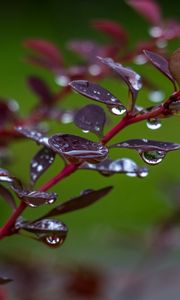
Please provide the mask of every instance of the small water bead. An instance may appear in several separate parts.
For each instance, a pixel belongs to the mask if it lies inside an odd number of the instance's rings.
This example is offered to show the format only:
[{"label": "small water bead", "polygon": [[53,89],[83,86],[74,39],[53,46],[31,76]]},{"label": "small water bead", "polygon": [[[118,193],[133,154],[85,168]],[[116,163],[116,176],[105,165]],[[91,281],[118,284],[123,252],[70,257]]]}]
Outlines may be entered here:
[{"label": "small water bead", "polygon": [[149,31],[149,33],[152,37],[157,38],[161,37],[161,36],[163,32],[161,28],[157,26],[153,26],[155,27],[151,27]]},{"label": "small water bead", "polygon": [[95,76],[96,76],[100,75],[101,71],[101,69],[99,65],[95,64],[91,65],[90,65],[88,69],[88,70],[90,74],[90,75]]},{"label": "small water bead", "polygon": [[61,76],[57,76],[55,79],[55,82],[59,85],[63,87],[69,86],[68,85],[70,81],[70,78],[64,75],[59,75]]},{"label": "small water bead", "polygon": [[151,151],[141,152],[140,155],[145,162],[151,165],[155,165],[161,163],[165,156],[166,156],[166,152],[165,151],[161,151],[155,150],[153,151]]},{"label": "small water bead", "polygon": [[73,122],[74,117],[72,112],[66,112],[62,114],[61,121],[63,124],[67,124]]},{"label": "small water bead", "polygon": [[140,169],[137,175],[139,176],[137,177],[144,178],[148,176],[148,169],[144,168]]},{"label": "small water bead", "polygon": [[55,235],[50,236],[46,237],[44,241],[48,246],[53,247],[58,247],[63,244],[63,243],[65,239],[66,238],[61,238]]},{"label": "small water bead", "polygon": [[121,115],[125,113],[126,112],[126,108],[123,106],[119,106],[121,107],[114,107],[110,108],[110,110],[113,114],[117,115]]},{"label": "small water bead", "polygon": [[134,63],[138,65],[142,65],[146,63],[147,61],[146,57],[144,56],[146,55],[141,54],[137,55],[134,59]]},{"label": "small water bead", "polygon": [[152,130],[154,130],[159,129],[162,125],[159,119],[155,118],[151,118],[153,119],[149,119],[146,123],[147,127]]},{"label": "small water bead", "polygon": [[165,96],[164,92],[158,90],[156,91],[151,91],[148,96],[149,100],[155,103],[158,103],[163,101]]},{"label": "small water bead", "polygon": [[89,133],[91,131],[87,130],[82,130],[83,133]]},{"label": "small water bead", "polygon": [[158,40],[156,43],[157,47],[161,49],[166,48],[168,44],[166,40]]},{"label": "small water bead", "polygon": [[135,76],[131,78],[130,76],[129,81],[134,89],[138,91],[142,88],[142,84],[141,77],[139,74],[135,73],[134,75]]}]

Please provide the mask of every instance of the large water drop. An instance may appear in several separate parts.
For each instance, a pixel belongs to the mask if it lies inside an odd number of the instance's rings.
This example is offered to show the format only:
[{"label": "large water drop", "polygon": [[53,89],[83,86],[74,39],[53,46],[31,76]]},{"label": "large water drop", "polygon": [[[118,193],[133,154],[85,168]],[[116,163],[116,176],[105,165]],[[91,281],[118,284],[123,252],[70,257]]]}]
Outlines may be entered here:
[{"label": "large water drop", "polygon": [[165,157],[166,153],[165,151],[153,150],[151,151],[141,152],[140,154],[143,160],[147,163],[151,165],[155,165],[160,163],[160,161],[161,163],[164,157]]}]

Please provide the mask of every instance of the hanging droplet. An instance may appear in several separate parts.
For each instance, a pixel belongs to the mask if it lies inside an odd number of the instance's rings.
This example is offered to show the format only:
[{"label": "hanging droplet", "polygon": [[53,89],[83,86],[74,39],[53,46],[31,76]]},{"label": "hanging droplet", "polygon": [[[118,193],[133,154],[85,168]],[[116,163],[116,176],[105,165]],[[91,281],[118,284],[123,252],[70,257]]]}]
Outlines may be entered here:
[{"label": "hanging droplet", "polygon": [[159,129],[162,125],[159,119],[157,118],[151,118],[150,120],[149,118],[146,124],[149,129],[154,130]]},{"label": "hanging droplet", "polygon": [[164,151],[153,150],[151,151],[141,152],[140,155],[145,162],[149,164],[154,165],[158,164],[162,161],[166,154],[166,152]]},{"label": "hanging droplet", "polygon": [[63,243],[65,239],[63,238],[61,238],[55,235],[51,235],[53,236],[49,236],[44,239],[44,241],[48,246],[53,247],[58,247],[63,244]]},{"label": "hanging droplet", "polygon": [[138,177],[142,178],[147,177],[148,173],[148,169],[144,168],[143,168],[141,169],[140,169],[138,173]]},{"label": "hanging droplet", "polygon": [[126,112],[126,108],[123,106],[119,106],[121,107],[111,107],[110,110],[113,114],[117,115],[121,115],[125,113]]},{"label": "hanging droplet", "polygon": [[158,103],[163,101],[165,96],[164,92],[158,90],[156,91],[151,91],[148,96],[149,100],[155,103]]}]

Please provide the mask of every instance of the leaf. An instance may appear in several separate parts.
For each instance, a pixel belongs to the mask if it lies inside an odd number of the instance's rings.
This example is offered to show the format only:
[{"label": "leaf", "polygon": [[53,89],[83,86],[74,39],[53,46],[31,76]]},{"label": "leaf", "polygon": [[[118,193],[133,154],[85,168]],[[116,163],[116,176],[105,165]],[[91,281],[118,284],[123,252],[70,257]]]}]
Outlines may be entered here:
[{"label": "leaf", "polygon": [[57,247],[63,244],[66,238],[68,231],[68,229],[66,225],[62,222],[57,220],[49,219],[44,219],[29,223],[28,222],[22,223],[22,225],[21,229],[23,229],[29,232],[31,232],[35,234],[37,240],[42,242],[51,247]]},{"label": "leaf", "polygon": [[15,209],[16,207],[16,203],[13,196],[12,195],[9,190],[2,185],[0,183],[0,196],[9,204],[12,209]]},{"label": "leaf", "polygon": [[122,45],[127,43],[127,33],[123,27],[118,23],[114,21],[108,20],[102,20],[98,19],[100,20],[93,20],[91,23],[94,28],[108,35],[112,38],[116,40]]},{"label": "leaf", "polygon": [[120,108],[124,107],[120,101],[107,90],[96,84],[88,81],[86,80],[77,80],[70,82],[70,84],[69,85],[77,92],[85,96],[86,97],[96,101],[101,102],[111,107],[116,107]]},{"label": "leaf", "polygon": [[26,39],[23,44],[26,48],[30,49],[35,52],[41,57],[42,55],[42,59],[48,63],[54,68],[57,68],[62,66],[63,64],[63,59],[61,54],[58,48],[52,43],[48,41],[41,39]]},{"label": "leaf", "polygon": [[171,151],[178,150],[180,149],[180,144],[176,144],[174,143],[157,141],[144,139],[131,139],[133,140],[129,140],[118,143],[111,146],[109,147],[112,148],[126,148],[133,149],[139,152],[140,155],[143,160],[147,163],[153,165],[159,164],[165,157],[167,152]]},{"label": "leaf", "polygon": [[97,201],[101,198],[105,196],[112,190],[112,186],[110,186],[97,190],[91,190],[86,191],[78,196],[67,201],[57,206],[53,209],[47,213],[46,217],[56,216],[57,215],[61,215],[65,213],[71,212],[76,210],[84,208],[92,204]]},{"label": "leaf", "polygon": [[28,78],[28,84],[30,88],[40,99],[42,103],[47,104],[51,104],[53,99],[53,95],[46,83],[41,79],[35,76],[31,76],[29,77]]},{"label": "leaf", "polygon": [[25,190],[24,190],[14,189],[18,197],[28,205],[32,207],[37,207],[46,204],[50,204],[54,203],[54,202],[57,198],[57,194],[52,192],[31,191]]},{"label": "leaf", "polygon": [[54,161],[55,157],[55,153],[52,150],[45,147],[43,147],[40,151],[39,150],[33,158],[30,165],[30,172],[31,182],[34,183],[38,180],[41,175],[51,166]]},{"label": "leaf", "polygon": [[0,100],[0,127],[6,126],[6,124],[13,122],[16,118],[16,111],[13,110],[12,103],[11,101],[5,101]]},{"label": "leaf", "polygon": [[125,174],[132,177],[135,176],[141,177],[145,177],[148,175],[148,171],[147,168],[143,167],[139,167],[135,162],[128,158],[122,158],[120,159],[113,160],[109,159],[103,160],[103,161],[95,165],[88,163],[84,163],[81,167],[81,169],[85,169],[94,171],[98,171],[101,174],[105,176],[110,176],[116,174]]},{"label": "leaf", "polygon": [[170,70],[172,74],[179,86],[180,88],[180,48],[178,48],[178,50],[177,48],[170,57],[169,66]]},{"label": "leaf", "polygon": [[101,144],[85,139],[81,137],[69,134],[58,134],[50,137],[48,141],[49,145],[53,151],[54,151],[62,155],[67,159],[72,162],[89,161],[87,162],[95,163],[103,159],[107,156],[108,152],[107,148]]},{"label": "leaf", "polygon": [[11,279],[6,277],[5,277],[0,276],[0,285],[6,284],[14,280]]},{"label": "leaf", "polygon": [[83,130],[92,132],[98,135],[98,136],[102,136],[103,130],[106,120],[106,116],[103,109],[100,107],[96,105],[87,105],[79,110],[76,114],[74,120],[75,125]]},{"label": "leaf", "polygon": [[154,52],[148,50],[144,50],[143,52],[149,61],[163,74],[173,83],[173,86],[175,86],[175,80],[172,75],[169,68],[169,64],[167,60],[162,56]]},{"label": "leaf", "polygon": [[48,147],[48,138],[42,133],[34,129],[33,129],[26,127],[19,126],[14,129],[20,134],[26,137],[35,141],[39,144],[40,144],[44,145]]},{"label": "leaf", "polygon": [[127,0],[127,3],[131,6],[140,14],[149,22],[154,25],[157,25],[161,23],[161,13],[160,8],[157,2],[153,0]]},{"label": "leaf", "polygon": [[142,87],[142,85],[141,76],[137,73],[132,70],[132,69],[125,67],[124,67],[119,63],[114,62],[113,59],[109,58],[105,58],[99,57],[97,58],[105,65],[111,69],[118,74],[121,78],[127,85],[132,95],[132,99],[135,100],[137,96],[138,92]]},{"label": "leaf", "polygon": [[68,46],[68,48],[84,58],[89,61],[94,61],[96,56],[97,56],[99,47],[97,44],[91,41],[87,40],[73,40],[69,42],[67,46]]}]

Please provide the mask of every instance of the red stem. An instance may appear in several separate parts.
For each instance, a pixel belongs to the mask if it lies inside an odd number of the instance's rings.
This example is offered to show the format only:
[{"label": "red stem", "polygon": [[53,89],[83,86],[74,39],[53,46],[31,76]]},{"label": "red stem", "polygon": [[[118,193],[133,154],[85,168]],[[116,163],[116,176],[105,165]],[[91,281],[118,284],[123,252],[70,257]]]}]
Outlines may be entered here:
[{"label": "red stem", "polygon": [[[164,106],[158,106],[158,107],[152,111],[142,114],[135,115],[133,116],[128,114],[114,127],[102,138],[101,143],[106,144],[118,133],[123,129],[129,125],[134,124],[143,120],[158,116],[166,112]],[[80,164],[72,164],[74,163],[66,165],[63,169],[63,170],[50,180],[43,185],[40,189],[40,191],[46,191],[66,177],[73,173],[78,168]],[[4,238],[4,237],[9,235],[12,234],[11,230],[16,220],[21,214],[25,209],[27,206],[23,201],[10,217],[6,224],[1,228],[0,233],[0,239]]]}]

